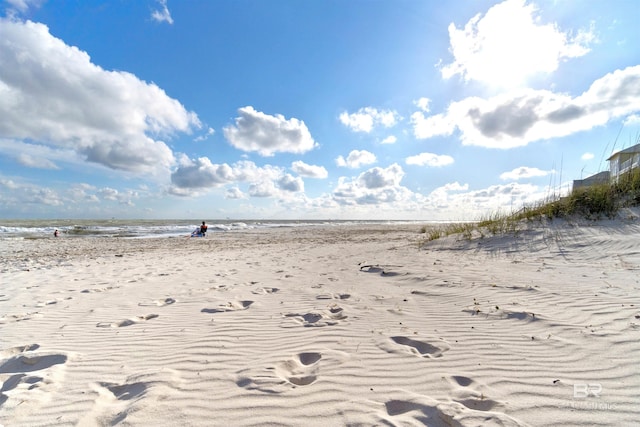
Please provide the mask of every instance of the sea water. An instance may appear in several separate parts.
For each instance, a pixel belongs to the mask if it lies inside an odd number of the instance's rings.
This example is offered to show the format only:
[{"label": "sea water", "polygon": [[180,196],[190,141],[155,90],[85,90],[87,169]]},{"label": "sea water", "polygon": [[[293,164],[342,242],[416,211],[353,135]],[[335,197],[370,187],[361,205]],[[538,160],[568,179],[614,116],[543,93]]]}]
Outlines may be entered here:
[{"label": "sea water", "polygon": [[[170,237],[187,236],[200,227],[202,220],[122,220],[116,219],[104,220],[5,220],[0,219],[0,239],[32,239],[53,237],[54,230],[58,230],[60,237],[106,237],[139,238]],[[384,224],[401,223],[406,221],[336,221],[314,220],[253,220],[249,221],[227,220],[217,220],[212,222],[207,221],[208,233],[225,232],[239,232],[264,228],[285,227],[309,227],[364,224]]]}]

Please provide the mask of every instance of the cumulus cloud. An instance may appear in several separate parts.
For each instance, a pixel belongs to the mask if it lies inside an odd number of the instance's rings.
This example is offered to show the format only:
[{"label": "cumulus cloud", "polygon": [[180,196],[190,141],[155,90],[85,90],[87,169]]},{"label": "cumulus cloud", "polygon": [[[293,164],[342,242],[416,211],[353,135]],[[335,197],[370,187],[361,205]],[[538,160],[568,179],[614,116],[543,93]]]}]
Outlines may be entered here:
[{"label": "cumulus cloud", "polygon": [[9,6],[8,13],[9,16],[13,15],[17,12],[22,13],[26,13],[30,9],[39,8],[45,0],[6,0],[6,2]]},{"label": "cumulus cloud", "polygon": [[105,200],[114,201],[120,204],[130,206],[134,206],[133,200],[139,198],[138,192],[131,190],[120,191],[109,187],[105,187],[98,190],[97,194]]},{"label": "cumulus cloud", "polygon": [[375,155],[365,150],[354,150],[349,153],[346,159],[342,156],[339,156],[336,160],[336,164],[341,167],[360,168],[361,166],[375,163],[377,159]]},{"label": "cumulus cloud", "polygon": [[395,203],[409,200],[413,197],[413,193],[406,188],[400,185],[404,172],[399,164],[393,164],[386,168],[375,167],[360,174],[357,178],[350,180],[344,177],[341,177],[338,185],[332,194],[332,198],[339,206],[368,205],[373,205]]},{"label": "cumulus cloud", "polygon": [[340,114],[339,119],[343,124],[355,132],[359,132],[370,133],[376,125],[380,125],[386,128],[394,126],[400,118],[397,112],[389,110],[381,110],[371,107],[364,107],[353,113],[344,112]]},{"label": "cumulus cloud", "polygon": [[238,188],[238,184],[243,183],[248,184],[247,194],[252,197],[285,197],[292,193],[299,193],[304,191],[304,183],[302,178],[293,176],[285,172],[284,168],[268,165],[261,167],[250,161],[239,161],[232,165],[224,164],[213,164],[206,156],[194,160],[183,157],[180,161],[180,165],[171,176],[171,187],[167,190],[170,194],[181,196],[194,196],[210,188],[223,187],[227,185],[234,185],[224,193],[226,198],[245,198],[244,193]]},{"label": "cumulus cloud", "polygon": [[35,157],[29,154],[22,153],[17,156],[17,160],[21,165],[32,168],[43,169],[50,169],[55,170],[60,168],[56,164],[48,159],[39,157]]},{"label": "cumulus cloud", "polygon": [[429,153],[425,152],[414,156],[407,157],[405,161],[407,165],[415,165],[422,166],[439,167],[444,166],[452,164],[454,160],[451,156],[445,155],[438,155],[433,153]]},{"label": "cumulus cloud", "polygon": [[187,111],[178,101],[167,96],[165,92],[154,84],[142,81],[130,73],[107,71],[92,63],[88,54],[52,36],[45,25],[28,21],[0,19],[0,93],[0,137],[21,141],[29,140],[32,146],[46,146],[56,149],[72,150],[84,159],[110,168],[138,173],[166,172],[175,162],[173,153],[159,137],[167,137],[177,132],[190,132],[201,125],[195,113]]},{"label": "cumulus cloud", "polygon": [[304,183],[300,177],[294,177],[289,174],[285,174],[277,180],[277,187],[283,191],[292,192],[304,192]]},{"label": "cumulus cloud", "polygon": [[87,184],[80,184],[72,185],[66,192],[69,196],[74,200],[78,202],[98,204],[101,200],[92,192],[96,189],[92,186]]},{"label": "cumulus cloud", "polygon": [[215,131],[213,128],[209,127],[205,133],[195,138],[194,141],[199,142],[206,140],[210,136],[214,135]]},{"label": "cumulus cloud", "polygon": [[397,137],[393,136],[395,135],[390,135],[382,140],[381,143],[382,144],[393,144],[397,142]]},{"label": "cumulus cloud", "polygon": [[277,197],[279,193],[274,182],[272,181],[259,181],[261,182],[256,182],[249,185],[248,193],[251,197],[262,198]]},{"label": "cumulus cloud", "polygon": [[589,152],[585,152],[581,157],[581,159],[586,161],[587,160],[592,160],[594,158],[594,154]]},{"label": "cumulus cloud", "polygon": [[436,136],[444,135],[447,136],[453,134],[456,128],[456,123],[454,115],[438,114],[430,116],[425,116],[424,112],[416,112],[411,115],[410,121],[413,127],[415,137],[419,139],[427,139]]},{"label": "cumulus cloud", "polygon": [[239,172],[226,164],[212,164],[210,160],[206,157],[202,157],[194,160],[186,159],[182,159],[179,167],[171,174],[171,182],[175,187],[183,189],[199,189],[219,186],[230,183],[235,181]]},{"label": "cumulus cloud", "polygon": [[450,135],[457,129],[461,134],[461,139],[464,145],[474,145],[493,148],[511,148],[526,145],[533,141],[566,136],[581,131],[585,131],[640,111],[640,64],[610,73],[595,81],[584,93],[576,97],[544,90],[523,89],[509,92],[487,99],[472,97],[450,104],[446,112],[427,117],[420,111],[411,115],[415,138],[424,139],[440,135]]},{"label": "cumulus cloud", "polygon": [[524,83],[527,77],[539,73],[553,73],[561,61],[582,56],[589,52],[589,46],[595,39],[592,29],[582,30],[573,35],[569,32],[562,32],[555,23],[543,24],[536,14],[536,7],[525,0],[507,0],[490,8],[484,16],[480,14],[473,17],[462,29],[458,29],[453,23],[449,25],[450,49],[454,57],[453,63],[441,67],[441,71],[444,78],[460,75],[466,81],[473,80],[493,85],[504,86],[512,86]]},{"label": "cumulus cloud", "polygon": [[462,184],[461,184],[456,181],[452,183],[448,183],[441,187],[440,188],[448,192],[459,191],[467,191],[469,187],[468,183]]},{"label": "cumulus cloud", "polygon": [[428,113],[430,110],[431,99],[424,97],[422,97],[417,100],[414,101],[414,105],[420,109],[420,110]]},{"label": "cumulus cloud", "polygon": [[237,187],[231,187],[226,190],[225,194],[225,198],[228,199],[244,199],[248,197]]},{"label": "cumulus cloud", "polygon": [[542,177],[554,173],[554,171],[546,171],[536,168],[521,166],[523,167],[516,168],[511,171],[502,173],[499,178],[502,180],[516,180],[529,178],[536,177]]},{"label": "cumulus cloud", "polygon": [[314,178],[324,179],[328,177],[328,172],[325,167],[313,165],[309,165],[301,161],[294,161],[291,166],[291,169],[296,173],[301,176],[307,177]]},{"label": "cumulus cloud", "polygon": [[279,114],[273,116],[257,111],[251,106],[238,109],[239,115],[235,120],[235,125],[226,126],[223,130],[225,137],[234,147],[247,152],[256,152],[263,156],[273,156],[276,152],[304,153],[313,149],[317,146],[304,122],[295,118],[287,119]]},{"label": "cumulus cloud", "polygon": [[166,22],[169,24],[173,24],[173,19],[168,8],[167,4],[167,0],[157,0],[158,5],[159,9],[154,10],[152,13],[152,19],[158,22]]},{"label": "cumulus cloud", "polygon": [[543,199],[546,195],[546,191],[537,186],[530,184],[522,184],[516,182],[502,185],[494,185],[481,189],[468,191],[468,185],[461,186],[457,183],[450,184],[437,188],[427,196],[425,205],[437,212],[442,212],[445,219],[456,220],[465,219],[455,216],[464,211],[466,219],[473,219],[500,210],[511,211],[526,205],[531,205]]},{"label": "cumulus cloud", "polygon": [[50,215],[53,209],[64,216],[82,217],[93,214],[98,215],[104,215],[104,212],[122,212],[121,208],[126,210],[135,205],[135,201],[141,198],[140,191],[132,189],[116,189],[109,187],[98,188],[86,183],[68,183],[62,188],[56,188],[34,184],[30,180],[24,181],[3,179],[0,175],[0,215],[14,217],[31,217],[35,215],[41,216]]},{"label": "cumulus cloud", "polygon": [[368,189],[374,189],[398,185],[404,174],[402,169],[398,164],[394,164],[387,168],[376,167],[362,173],[358,179],[359,183]]},{"label": "cumulus cloud", "polygon": [[624,122],[622,123],[626,126],[632,125],[636,125],[640,124],[640,114],[632,114],[625,118]]}]

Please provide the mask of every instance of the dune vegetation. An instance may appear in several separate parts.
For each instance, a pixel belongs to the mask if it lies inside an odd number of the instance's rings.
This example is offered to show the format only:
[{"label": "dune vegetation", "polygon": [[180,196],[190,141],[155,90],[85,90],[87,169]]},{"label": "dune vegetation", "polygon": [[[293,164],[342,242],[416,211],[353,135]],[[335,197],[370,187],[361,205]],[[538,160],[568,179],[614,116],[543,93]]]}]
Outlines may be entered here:
[{"label": "dune vegetation", "polygon": [[532,222],[552,221],[556,219],[575,220],[597,220],[616,217],[622,208],[640,206],[640,169],[635,169],[622,176],[616,181],[574,189],[566,196],[561,197],[555,196],[510,213],[493,213],[476,221],[451,223],[440,225],[429,225],[422,227],[421,232],[426,234],[426,240],[430,241],[451,235],[461,235],[464,239],[482,238],[488,235],[516,234]]}]

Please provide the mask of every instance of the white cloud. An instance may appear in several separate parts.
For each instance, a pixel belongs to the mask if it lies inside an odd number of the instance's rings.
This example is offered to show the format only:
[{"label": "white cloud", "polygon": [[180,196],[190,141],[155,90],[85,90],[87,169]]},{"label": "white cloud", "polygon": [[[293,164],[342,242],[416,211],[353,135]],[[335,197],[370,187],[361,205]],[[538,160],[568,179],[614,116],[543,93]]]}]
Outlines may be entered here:
[{"label": "white cloud", "polygon": [[236,181],[238,175],[238,171],[226,164],[212,164],[210,160],[206,157],[202,157],[195,160],[182,159],[178,168],[171,174],[171,180],[174,187],[182,189],[199,189],[220,186]]},{"label": "white cloud", "polygon": [[35,157],[25,153],[18,154],[17,161],[22,165],[28,167],[42,169],[49,169],[56,170],[60,168],[57,165],[48,159],[40,157]]},{"label": "white cloud", "polygon": [[233,187],[226,190],[225,197],[227,199],[245,199],[248,197],[237,187]]},{"label": "white cloud", "polygon": [[567,94],[559,94],[544,90],[523,89],[509,92],[487,99],[472,97],[450,104],[446,112],[428,117],[419,112],[412,114],[412,122],[416,138],[423,139],[441,135],[451,135],[457,128],[461,133],[461,139],[464,145],[474,145],[493,148],[511,148],[526,145],[533,141],[562,137],[581,131],[585,131],[640,111],[640,65],[610,73],[595,81],[587,91],[574,98]]},{"label": "white cloud", "polygon": [[397,137],[393,136],[395,135],[390,135],[382,140],[380,143],[383,144],[393,144],[397,142]]},{"label": "white cloud", "polygon": [[465,81],[473,80],[497,86],[511,86],[523,84],[527,77],[539,73],[551,73],[557,70],[560,61],[585,55],[589,50],[589,44],[595,40],[592,30],[579,31],[574,37],[570,32],[562,32],[555,23],[543,24],[536,15],[536,7],[525,0],[507,0],[490,8],[484,16],[478,14],[468,21],[463,29],[459,29],[452,23],[449,27],[451,50],[455,61],[441,69],[444,79],[460,74]]},{"label": "white cloud", "polygon": [[0,138],[0,153],[5,156],[13,158],[19,163],[29,167],[38,167],[48,169],[61,169],[57,165],[63,163],[77,165],[81,165],[85,164],[86,160],[73,150],[28,143],[17,140]]},{"label": "white cloud", "polygon": [[594,158],[594,154],[589,152],[585,152],[581,157],[581,159],[586,161],[587,160],[592,160]]},{"label": "white cloud", "polygon": [[133,200],[139,198],[139,194],[133,190],[119,191],[115,189],[109,187],[105,187],[97,191],[97,195],[101,196],[104,200],[115,201],[121,205],[134,206]]},{"label": "white cloud", "polygon": [[346,159],[342,156],[339,156],[336,160],[336,164],[341,167],[360,168],[361,166],[375,163],[377,159],[375,155],[365,150],[354,150],[349,153]]},{"label": "white cloud", "polygon": [[231,125],[223,129],[225,137],[234,147],[247,152],[256,152],[263,156],[273,156],[276,152],[304,153],[311,150],[317,146],[304,122],[295,118],[287,119],[279,114],[272,116],[256,111],[251,105],[238,109],[239,115],[235,120],[235,126]]},{"label": "white cloud", "polygon": [[279,193],[274,182],[272,181],[261,181],[250,184],[248,192],[251,197],[262,198],[277,197]]},{"label": "white cloud", "polygon": [[292,170],[299,175],[312,178],[317,178],[324,179],[328,177],[328,172],[325,168],[321,166],[309,165],[301,161],[294,161],[291,166]]},{"label": "white cloud", "polygon": [[300,177],[294,177],[289,174],[285,174],[277,180],[277,187],[283,191],[292,192],[304,192],[304,183]]},{"label": "white cloud", "polygon": [[106,187],[99,190],[98,193],[103,199],[107,200],[111,200],[113,201],[117,200],[118,192],[118,190],[112,188]]},{"label": "white cloud", "polygon": [[199,142],[206,140],[210,136],[214,135],[215,131],[213,128],[209,127],[205,133],[195,138],[194,141]]},{"label": "white cloud", "polygon": [[30,8],[39,8],[44,1],[45,0],[6,0],[12,10],[9,11],[9,15],[12,15],[14,11],[22,13],[26,13]]},{"label": "white cloud", "polygon": [[167,0],[157,0],[158,4],[160,8],[159,10],[154,10],[152,13],[152,19],[158,22],[166,22],[169,24],[173,24],[173,20],[167,5]]},{"label": "white cloud", "polygon": [[626,126],[632,125],[636,125],[640,124],[640,115],[638,114],[632,114],[625,118],[625,119],[623,123]]},{"label": "white cloud", "polygon": [[356,112],[350,114],[346,112],[341,113],[339,117],[340,121],[354,132],[359,132],[370,133],[376,125],[380,125],[386,128],[394,126],[400,118],[397,112],[389,110],[381,110],[371,107],[365,107],[360,109]]},{"label": "white cloud", "polygon": [[450,135],[454,132],[456,125],[454,117],[444,114],[438,114],[427,117],[421,112],[417,112],[411,115],[411,123],[414,128],[414,134],[417,139],[427,139],[439,135]]},{"label": "white cloud", "polygon": [[433,153],[429,153],[425,152],[414,156],[407,157],[405,161],[409,165],[414,165],[436,167],[444,166],[452,164],[454,160],[451,156],[445,155],[438,155]]},{"label": "white cloud", "polygon": [[536,177],[542,177],[554,173],[554,171],[546,171],[536,168],[521,166],[523,167],[516,168],[511,171],[502,173],[499,178],[502,180],[516,180],[529,178]]},{"label": "white cloud", "polygon": [[430,109],[431,99],[424,97],[422,97],[417,100],[414,101],[414,105],[420,109],[421,111],[429,113]]},{"label": "white cloud", "polygon": [[[457,182],[437,188],[428,195],[425,202],[424,209],[434,211],[438,217],[451,220],[466,220],[473,219],[477,220],[488,215],[492,215],[498,212],[508,212],[517,210],[526,205],[530,206],[541,200],[547,195],[546,191],[537,186],[529,184],[512,183],[501,185],[493,185],[483,189],[467,191],[468,185],[461,186]],[[461,213],[465,217],[460,217]]]},{"label": "white cloud", "polygon": [[91,186],[86,184],[77,184],[66,190],[67,195],[73,200],[78,202],[89,203],[99,203],[100,199],[94,194],[89,192],[95,189]]},{"label": "white cloud", "polygon": [[374,189],[399,185],[400,181],[404,175],[404,172],[400,166],[396,164],[394,164],[387,168],[376,167],[364,172],[359,176],[358,181],[365,188],[370,189]]},{"label": "white cloud", "polygon": [[[46,26],[39,23],[0,19],[0,133],[0,137],[18,140],[32,140],[34,145],[72,150],[86,160],[115,169],[148,174],[168,171],[175,161],[172,151],[158,136],[169,136],[176,132],[188,132],[201,125],[195,113],[189,112],[177,101],[167,96],[164,91],[154,84],[143,82],[130,73],[107,71],[93,64],[86,53],[52,36]],[[97,102],[101,108],[95,108]]]},{"label": "white cloud", "polygon": [[230,185],[234,185],[224,193],[226,198],[245,198],[244,194],[237,184],[244,183],[248,184],[247,193],[252,197],[278,197],[287,198],[292,193],[299,193],[304,192],[304,183],[302,178],[293,176],[285,172],[284,168],[268,165],[261,167],[250,161],[239,161],[232,165],[224,164],[213,164],[206,156],[193,160],[183,157],[180,161],[180,165],[172,175],[171,179],[172,185],[167,191],[171,194],[179,196],[196,196],[209,189]]},{"label": "white cloud", "polygon": [[338,185],[331,195],[334,202],[341,206],[371,205],[390,204],[405,202],[413,197],[413,193],[406,188],[400,185],[404,172],[398,164],[393,164],[386,168],[375,167],[364,172],[353,180],[349,180],[345,177],[341,177]]}]

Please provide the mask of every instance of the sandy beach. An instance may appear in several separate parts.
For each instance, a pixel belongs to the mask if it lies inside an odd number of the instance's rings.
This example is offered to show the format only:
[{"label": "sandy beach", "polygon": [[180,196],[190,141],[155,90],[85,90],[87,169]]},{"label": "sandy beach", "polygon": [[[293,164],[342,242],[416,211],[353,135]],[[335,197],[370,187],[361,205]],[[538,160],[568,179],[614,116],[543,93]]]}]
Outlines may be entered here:
[{"label": "sandy beach", "polygon": [[0,424],[4,426],[415,426],[632,426],[640,420],[640,222],[633,219],[575,225],[560,222],[534,227],[517,235],[467,240],[451,236],[423,245],[425,238],[417,224],[273,229],[212,234],[202,239],[47,238],[0,241]]}]

